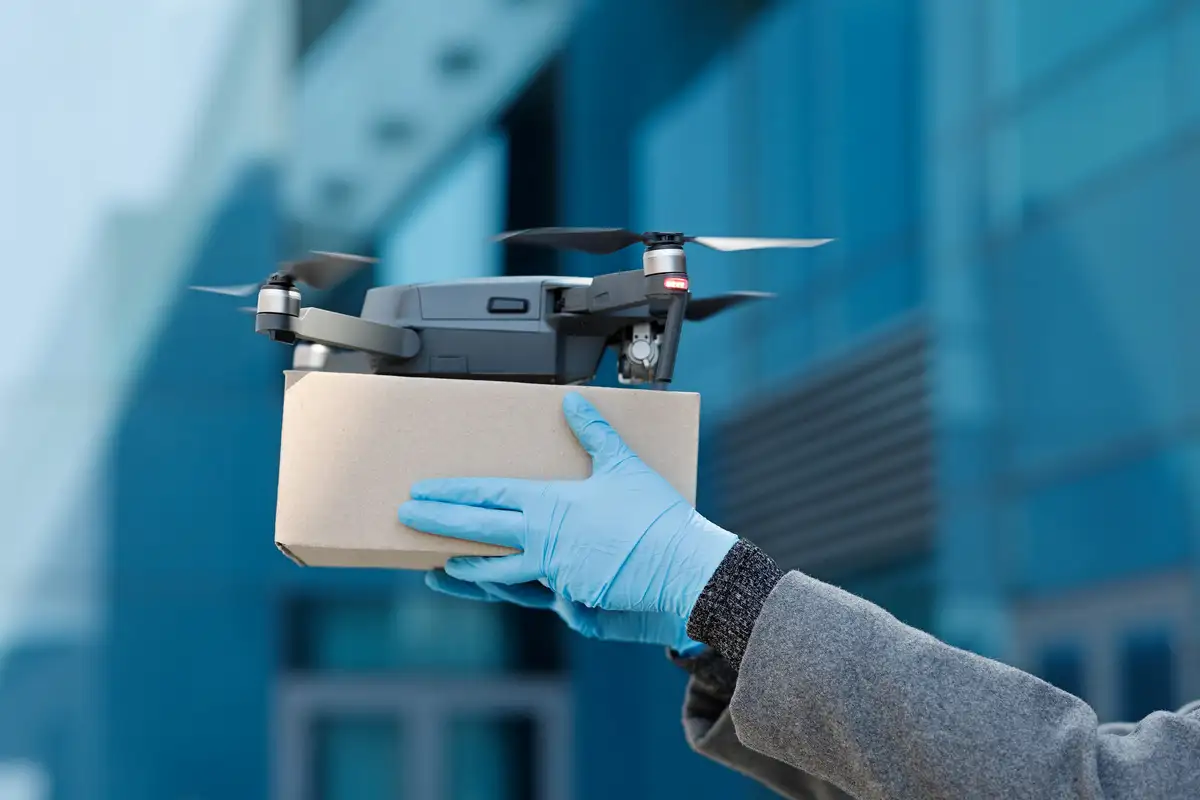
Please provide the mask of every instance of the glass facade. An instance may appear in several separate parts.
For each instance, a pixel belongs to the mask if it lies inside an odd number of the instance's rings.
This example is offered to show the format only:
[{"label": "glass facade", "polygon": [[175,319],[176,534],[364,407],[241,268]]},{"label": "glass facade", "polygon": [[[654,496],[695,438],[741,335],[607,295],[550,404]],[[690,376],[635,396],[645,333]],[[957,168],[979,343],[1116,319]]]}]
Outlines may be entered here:
[{"label": "glass facade", "polygon": [[[1113,715],[1131,719],[1200,695],[1200,678],[1182,657],[1185,625],[1134,625],[1087,612],[1098,589],[1195,569],[1200,491],[1200,380],[1193,369],[1200,242],[1200,0],[1054,0],[789,0],[736,4],[713,0],[611,0],[588,7],[538,83],[549,156],[492,117],[363,239],[382,263],[321,302],[353,313],[368,285],[498,275],[517,260],[488,239],[508,225],[511,197],[522,195],[522,224],[679,228],[694,234],[835,237],[820,250],[731,254],[691,251],[692,286],[698,297],[736,289],[775,291],[778,297],[688,327],[677,367],[677,388],[701,392],[706,427],[753,398],[803,378],[901,317],[917,315],[930,325],[939,487],[934,548],[886,569],[852,570],[839,581],[909,623],[990,655],[1025,654],[1028,668],[1070,693],[1104,695]],[[249,333],[229,306],[183,296],[183,285],[241,283],[281,256],[283,162],[265,89],[227,101],[254,119],[243,164],[185,204],[205,221],[190,232],[149,212],[120,236],[173,241],[146,253],[189,251],[174,294],[164,293],[161,330],[128,358],[138,366],[103,442],[103,482],[88,489],[89,575],[86,643],[34,642],[7,652],[0,666],[0,786],[72,800],[204,797],[372,798],[502,800],[617,797],[756,797],[758,787],[689,751],[678,726],[684,677],[657,649],[601,643],[568,635],[551,615],[433,595],[415,575],[299,570],[272,546],[282,371],[291,354]],[[1020,643],[1011,618],[1024,601],[1064,604],[1093,623],[1079,647],[1071,624]],[[302,50],[353,4],[309,2],[298,30]],[[628,251],[608,258],[563,256],[562,271],[583,275],[637,265]],[[544,172],[512,192],[514,151]],[[140,274],[155,258],[116,259],[146,304]],[[719,480],[700,505],[720,510]],[[1162,619],[1153,606],[1137,620]]]},{"label": "glass facade", "polygon": [[1088,697],[1086,690],[1085,657],[1080,648],[1074,644],[1064,643],[1046,648],[1040,655],[1035,673],[1045,681],[1062,690],[1086,701]]},{"label": "glass facade", "polygon": [[1120,682],[1120,698],[1122,719],[1137,721],[1156,711],[1173,710],[1181,704],[1177,689],[1177,650],[1170,630],[1152,628],[1127,632],[1121,643],[1119,654]]},{"label": "glass facade", "polygon": [[[644,119],[636,132],[632,167],[636,227],[741,232],[750,235],[833,237],[838,241],[815,251],[771,251],[730,255],[697,249],[688,256],[697,295],[745,289],[778,293],[777,299],[734,311],[692,327],[677,364],[677,384],[703,394],[706,420],[712,422],[754,391],[770,390],[839,352],[865,334],[917,307],[921,299],[917,222],[919,180],[915,165],[919,120],[911,113],[916,94],[916,8],[903,1],[828,4],[794,1],[773,3],[750,23],[742,36],[716,55],[667,102]],[[837,46],[844,39],[856,42],[854,49]]]}]

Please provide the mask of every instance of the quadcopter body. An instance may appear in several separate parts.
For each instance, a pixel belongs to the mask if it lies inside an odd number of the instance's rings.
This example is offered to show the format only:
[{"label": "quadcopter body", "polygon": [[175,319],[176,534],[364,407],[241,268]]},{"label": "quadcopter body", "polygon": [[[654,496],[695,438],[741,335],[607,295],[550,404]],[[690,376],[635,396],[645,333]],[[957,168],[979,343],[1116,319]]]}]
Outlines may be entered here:
[{"label": "quadcopter body", "polygon": [[549,228],[503,234],[504,240],[605,254],[639,242],[644,245],[643,267],[586,278],[550,276],[485,278],[370,288],[359,317],[302,305],[298,283],[325,288],[344,279],[362,258],[320,252],[315,259],[285,265],[259,285],[208,290],[229,294],[259,293],[254,311],[256,331],[280,342],[297,346],[295,366],[302,369],[331,369],[335,352],[358,352],[370,371],[377,374],[581,385],[594,379],[605,352],[611,347],[618,355],[618,379],[625,384],[649,384],[665,389],[671,382],[684,321],[701,321],[736,305],[771,296],[760,292],[735,292],[693,300],[683,246],[689,241],[725,251],[766,247],[811,247],[830,240],[772,240],[686,237],[670,233],[638,234],[618,228],[576,229]]}]

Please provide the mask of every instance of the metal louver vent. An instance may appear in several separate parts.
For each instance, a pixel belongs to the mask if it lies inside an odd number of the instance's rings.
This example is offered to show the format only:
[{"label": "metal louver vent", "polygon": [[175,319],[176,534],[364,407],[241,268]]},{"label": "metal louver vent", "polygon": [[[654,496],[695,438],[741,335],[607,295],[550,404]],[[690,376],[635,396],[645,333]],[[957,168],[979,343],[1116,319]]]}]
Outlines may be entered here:
[{"label": "metal louver vent", "polygon": [[786,569],[798,569],[822,577],[873,568],[925,550],[930,545],[935,523],[934,453],[928,381],[927,334],[922,324],[909,324],[842,358],[828,368],[764,402],[750,405],[722,424],[715,436],[716,474],[710,476],[721,499],[721,523],[759,545]]}]

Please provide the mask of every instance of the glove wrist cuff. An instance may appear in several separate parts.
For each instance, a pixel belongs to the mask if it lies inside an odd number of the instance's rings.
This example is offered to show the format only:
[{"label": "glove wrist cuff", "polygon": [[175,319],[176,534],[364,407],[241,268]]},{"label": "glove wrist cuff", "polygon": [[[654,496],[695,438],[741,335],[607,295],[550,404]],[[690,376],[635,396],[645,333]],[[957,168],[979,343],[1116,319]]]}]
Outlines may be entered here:
[{"label": "glove wrist cuff", "polygon": [[739,538],[726,555],[702,591],[688,617],[686,632],[690,639],[707,644],[723,656],[736,673],[739,668],[755,623],[769,595],[784,574],[771,558],[749,541]]}]

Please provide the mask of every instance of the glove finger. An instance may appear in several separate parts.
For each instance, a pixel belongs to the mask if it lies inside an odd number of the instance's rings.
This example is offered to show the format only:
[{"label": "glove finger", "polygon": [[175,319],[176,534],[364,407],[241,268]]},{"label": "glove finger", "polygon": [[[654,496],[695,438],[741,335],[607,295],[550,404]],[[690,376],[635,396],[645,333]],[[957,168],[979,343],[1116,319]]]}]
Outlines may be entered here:
[{"label": "glove finger", "polygon": [[568,423],[581,445],[593,460],[593,472],[604,471],[612,468],[633,455],[616,431],[582,395],[575,391],[564,396],[563,409]]},{"label": "glove finger", "polygon": [[525,559],[522,553],[504,556],[488,557],[457,557],[449,559],[445,566],[446,572],[451,576],[460,580],[476,583],[518,584],[534,581],[539,575],[536,563],[531,559]]},{"label": "glove finger", "polygon": [[479,584],[480,588],[493,597],[498,599],[507,601],[522,607],[540,609],[550,609],[554,607],[556,600],[554,593],[537,582],[524,583],[509,585],[489,582]]},{"label": "glove finger", "polygon": [[425,573],[424,581],[427,587],[440,593],[459,598],[487,602],[500,602],[499,598],[495,597],[483,588],[475,584],[453,578],[441,570],[432,570]]},{"label": "glove finger", "polygon": [[404,503],[400,508],[398,514],[399,521],[409,527],[429,533],[514,548],[520,550],[524,548],[525,528],[523,516],[520,512],[491,509],[440,502],[414,500]]},{"label": "glove finger", "polygon": [[542,485],[527,480],[500,478],[447,478],[420,481],[411,486],[410,493],[413,500],[444,502],[468,506],[515,511],[522,511],[530,499],[538,495]]}]

